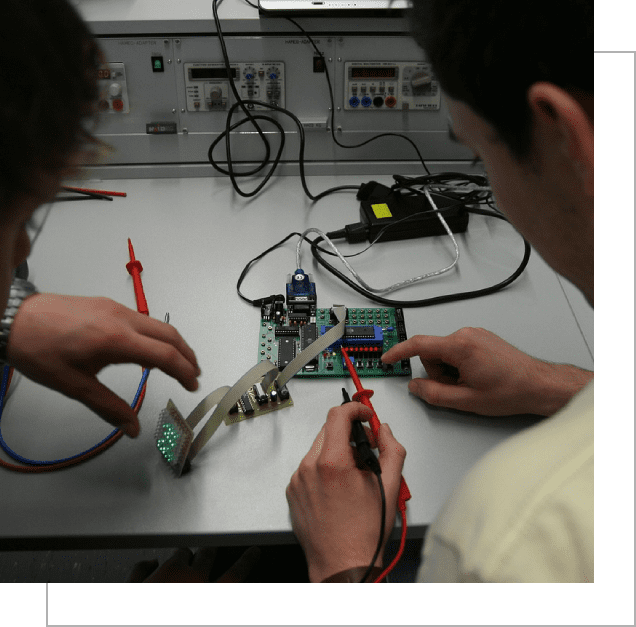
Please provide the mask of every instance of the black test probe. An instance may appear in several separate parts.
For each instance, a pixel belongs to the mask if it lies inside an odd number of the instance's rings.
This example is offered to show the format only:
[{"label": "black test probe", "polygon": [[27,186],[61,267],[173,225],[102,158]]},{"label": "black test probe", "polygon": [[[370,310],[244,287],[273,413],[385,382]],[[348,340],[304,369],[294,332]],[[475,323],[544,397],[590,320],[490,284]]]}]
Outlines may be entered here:
[{"label": "black test probe", "polygon": [[[375,553],[367,570],[359,583],[365,583],[371,572],[381,549],[385,529],[386,503],[384,489],[381,477],[381,467],[377,458],[371,449],[364,427],[359,419],[352,421],[351,440],[355,443],[358,457],[358,461],[368,467],[377,477],[381,495],[382,505],[380,534]],[[341,388],[344,400],[342,404],[352,402],[345,388]]]}]

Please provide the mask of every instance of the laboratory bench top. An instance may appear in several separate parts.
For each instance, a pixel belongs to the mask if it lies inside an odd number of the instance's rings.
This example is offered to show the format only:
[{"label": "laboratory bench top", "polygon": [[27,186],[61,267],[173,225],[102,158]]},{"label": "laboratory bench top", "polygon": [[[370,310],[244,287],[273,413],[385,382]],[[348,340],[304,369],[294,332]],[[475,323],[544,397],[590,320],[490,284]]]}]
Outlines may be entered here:
[{"label": "laboratory bench top", "polygon": [[[199,390],[191,394],[158,369],[150,372],[145,400],[139,414],[141,433],[137,439],[124,438],[90,461],[54,473],[24,474],[1,469],[3,514],[0,518],[0,549],[100,548],[218,544],[279,543],[294,542],[285,492],[288,482],[325,421],[329,408],[342,402],[341,388],[355,392],[351,379],[293,379],[288,383],[294,406],[220,428],[195,458],[190,472],[177,479],[159,455],[153,438],[158,416],[170,398],[185,417],[205,395],[222,385],[232,385],[257,362],[261,310],[240,299],[235,288],[241,271],[249,261],[294,231],[299,233],[311,227],[330,232],[359,220],[359,205],[354,192],[337,192],[313,204],[304,194],[297,176],[275,177],[256,198],[240,198],[226,178],[83,180],[79,186],[124,191],[128,196],[111,201],[60,202],[40,209],[38,219],[51,209],[29,259],[30,277],[40,291],[87,296],[106,296],[135,309],[132,280],[126,270],[129,237],[143,266],[142,278],[151,316],[164,320],[165,313],[196,352],[202,371]],[[408,450],[403,473],[412,493],[407,510],[409,537],[421,537],[453,489],[475,462],[500,442],[539,420],[533,416],[490,418],[430,406],[407,392],[408,376],[362,379],[375,392],[373,402],[376,412]],[[591,312],[533,250],[526,271],[508,287],[489,296],[426,307],[404,309],[407,334],[447,335],[464,326],[485,327],[538,358],[593,369]],[[79,403],[19,376],[3,412],[2,437],[18,454],[34,459],[57,459],[80,452],[104,438],[113,429]],[[398,299],[411,300],[476,289],[500,282],[516,269],[523,256],[523,240],[507,222],[472,214],[467,232],[457,236],[461,259],[453,271],[389,295]],[[349,261],[370,285],[380,287],[444,267],[453,259],[454,250],[448,237],[435,237],[377,244]],[[296,269],[296,236],[252,266],[241,289],[251,299],[285,292],[286,277]],[[314,276],[319,306],[376,307],[316,264],[306,243],[300,250],[302,268]],[[139,385],[141,369],[135,365],[117,365],[104,368],[98,378],[130,403]],[[312,194],[337,185],[352,184],[351,177],[308,177]],[[358,252],[366,245],[339,243],[345,255]],[[410,360],[414,377],[424,373],[418,359]],[[249,189],[250,180],[241,179],[241,186]]]}]

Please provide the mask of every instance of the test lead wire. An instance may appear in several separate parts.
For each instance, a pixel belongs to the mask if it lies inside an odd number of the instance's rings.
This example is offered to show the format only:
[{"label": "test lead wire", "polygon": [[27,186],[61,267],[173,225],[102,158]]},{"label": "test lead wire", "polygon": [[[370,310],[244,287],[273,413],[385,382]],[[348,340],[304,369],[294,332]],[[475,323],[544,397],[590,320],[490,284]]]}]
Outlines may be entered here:
[{"label": "test lead wire", "polygon": [[[380,422],[369,399],[373,395],[373,391],[364,389],[346,348],[341,345],[341,351],[347,368],[355,385],[357,391],[353,399],[367,406],[373,413],[369,420],[372,431],[377,439],[379,435]],[[401,558],[404,551],[407,531],[406,508],[406,502],[411,499],[411,493],[403,477],[401,478],[398,496],[397,508],[400,513],[402,527],[400,545],[397,554],[391,563],[374,582],[379,583],[390,573]],[[370,568],[361,581],[363,583],[370,571]]]}]

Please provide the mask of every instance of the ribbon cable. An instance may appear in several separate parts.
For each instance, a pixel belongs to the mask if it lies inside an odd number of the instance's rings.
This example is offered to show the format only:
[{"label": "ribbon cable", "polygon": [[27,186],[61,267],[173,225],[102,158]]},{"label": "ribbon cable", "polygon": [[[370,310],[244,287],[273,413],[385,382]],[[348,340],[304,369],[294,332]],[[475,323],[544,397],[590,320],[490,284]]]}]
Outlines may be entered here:
[{"label": "ribbon cable", "polygon": [[229,413],[230,409],[238,402],[242,395],[256,383],[262,381],[266,391],[275,379],[281,388],[309,362],[344,335],[346,320],[346,308],[342,306],[334,306],[333,310],[339,322],[326,333],[299,353],[276,377],[277,367],[269,361],[261,361],[247,372],[230,388],[226,386],[217,389],[204,398],[189,415],[185,421],[192,430],[212,407],[217,406],[209,419],[194,440],[187,455],[187,460],[191,461],[209,440]]}]

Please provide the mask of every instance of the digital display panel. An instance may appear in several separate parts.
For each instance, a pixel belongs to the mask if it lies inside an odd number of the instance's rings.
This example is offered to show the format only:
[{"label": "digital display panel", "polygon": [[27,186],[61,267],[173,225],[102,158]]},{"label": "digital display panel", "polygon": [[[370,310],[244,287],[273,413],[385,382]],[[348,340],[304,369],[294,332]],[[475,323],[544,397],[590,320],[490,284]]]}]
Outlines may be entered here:
[{"label": "digital display panel", "polygon": [[393,79],[397,78],[397,67],[351,67],[351,79]]},{"label": "digital display panel", "polygon": [[[228,78],[226,68],[223,67],[213,68],[189,68],[190,80],[224,79]],[[237,72],[236,68],[231,68],[232,78],[233,80],[237,78]]]}]

